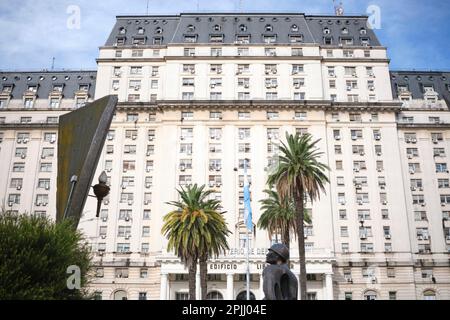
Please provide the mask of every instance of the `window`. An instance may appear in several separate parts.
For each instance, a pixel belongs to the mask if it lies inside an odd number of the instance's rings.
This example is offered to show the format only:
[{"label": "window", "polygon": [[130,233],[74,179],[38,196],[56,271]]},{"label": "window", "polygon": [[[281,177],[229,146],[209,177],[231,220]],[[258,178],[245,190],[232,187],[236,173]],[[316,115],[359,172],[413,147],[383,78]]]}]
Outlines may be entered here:
[{"label": "window", "polygon": [[436,295],[435,291],[431,290],[427,290],[423,292],[423,299],[426,300],[436,300]]},{"label": "window", "polygon": [[21,195],[19,194],[9,194],[8,199],[8,205],[11,206],[14,204],[20,204],[20,199]]},{"label": "window", "polygon": [[150,228],[149,226],[145,226],[143,227],[142,228],[142,237],[149,237],[150,235]]},{"label": "window", "polygon": [[347,300],[353,300],[352,297],[352,292],[345,292],[344,295],[344,299]]},{"label": "window", "polygon": [[40,166],[40,172],[51,172],[52,170],[52,163],[41,163]]},{"label": "window", "polygon": [[263,35],[263,42],[267,44],[275,43],[276,42],[277,36],[275,35]]},{"label": "window", "polygon": [[435,164],[436,172],[437,173],[449,173],[448,166],[447,168],[447,163],[437,163]]},{"label": "window", "polygon": [[142,73],[142,67],[140,66],[134,66],[130,67],[130,74],[135,75],[141,75]]},{"label": "window", "polygon": [[184,48],[184,56],[195,56],[195,48]]},{"label": "window", "polygon": [[448,188],[450,187],[449,183],[449,179],[438,179],[438,188]]},{"label": "window", "polygon": [[339,216],[340,220],[346,220],[347,218],[347,213],[345,209],[340,209],[339,212]]},{"label": "window", "polygon": [[344,226],[343,226],[341,227],[340,228],[340,233],[341,237],[348,237],[348,227]]},{"label": "window", "polygon": [[24,101],[24,107],[27,108],[33,108],[34,104],[34,99],[32,98],[25,98]]},{"label": "window", "polygon": [[249,44],[250,42],[250,35],[237,35],[236,38],[236,43],[239,44]]},{"label": "window", "polygon": [[389,291],[389,300],[397,300],[397,292],[395,291]]},{"label": "window", "polygon": [[192,100],[194,97],[194,93],[192,92],[183,92],[182,95],[182,100]]},{"label": "window", "polygon": [[303,49],[301,48],[292,48],[291,51],[291,55],[294,56],[303,56]]},{"label": "window", "polygon": [[193,43],[197,42],[197,35],[184,35],[184,42],[187,43]]},{"label": "window", "polygon": [[[116,268],[115,271],[115,277],[118,278],[128,278],[128,268]],[[119,247],[119,244],[118,245]]]},{"label": "window", "polygon": [[302,64],[296,64],[292,65],[292,74],[297,74],[303,72],[304,72],[304,65]]}]

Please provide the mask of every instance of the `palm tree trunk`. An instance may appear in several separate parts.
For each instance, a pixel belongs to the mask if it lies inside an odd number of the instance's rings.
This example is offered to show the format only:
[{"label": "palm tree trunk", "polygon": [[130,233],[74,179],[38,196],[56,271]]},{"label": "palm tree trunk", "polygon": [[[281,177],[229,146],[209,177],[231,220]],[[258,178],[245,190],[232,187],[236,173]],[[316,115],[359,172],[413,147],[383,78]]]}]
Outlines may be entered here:
[{"label": "palm tree trunk", "polygon": [[201,298],[202,300],[206,300],[207,292],[207,255],[202,255],[200,258],[200,274],[201,294]]},{"label": "palm tree trunk", "polygon": [[197,263],[197,259],[192,259],[192,261],[189,267],[189,299],[192,300],[196,300],[196,283]]},{"label": "palm tree trunk", "polygon": [[[296,215],[296,223],[298,238],[299,263],[300,267],[299,285],[300,287],[300,300],[306,300],[306,294],[307,290],[306,285],[307,280],[306,269],[305,249],[304,240],[304,189],[300,187],[294,191],[294,195]],[[298,180],[296,185],[301,186]]]},{"label": "palm tree trunk", "polygon": [[[287,247],[289,253],[290,251],[290,232],[289,228],[285,228],[285,229],[282,236],[283,240],[282,239],[283,244]],[[288,259],[287,264],[290,268],[290,262]]]}]

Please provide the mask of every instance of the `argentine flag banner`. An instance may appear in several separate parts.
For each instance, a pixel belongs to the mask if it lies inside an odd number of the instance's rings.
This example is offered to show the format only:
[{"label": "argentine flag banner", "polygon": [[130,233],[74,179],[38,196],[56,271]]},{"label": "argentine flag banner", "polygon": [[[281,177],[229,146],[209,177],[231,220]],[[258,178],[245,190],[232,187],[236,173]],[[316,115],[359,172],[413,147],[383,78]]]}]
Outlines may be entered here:
[{"label": "argentine flag banner", "polygon": [[253,231],[252,215],[249,184],[247,174],[247,160],[244,160],[244,189],[243,193],[244,199],[244,221],[246,226],[249,231]]}]

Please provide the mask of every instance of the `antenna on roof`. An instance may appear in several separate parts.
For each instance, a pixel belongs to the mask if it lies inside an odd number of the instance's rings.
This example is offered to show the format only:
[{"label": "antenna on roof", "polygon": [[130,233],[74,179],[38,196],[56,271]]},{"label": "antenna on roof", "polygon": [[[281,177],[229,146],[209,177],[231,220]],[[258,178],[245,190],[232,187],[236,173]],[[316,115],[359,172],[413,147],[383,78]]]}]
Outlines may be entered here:
[{"label": "antenna on roof", "polygon": [[55,61],[55,57],[52,57],[52,61],[51,70],[54,70]]},{"label": "antenna on roof", "polygon": [[147,16],[149,13],[148,11],[149,7],[149,0],[147,0],[146,13]]},{"label": "antenna on roof", "polygon": [[334,8],[336,17],[337,16],[343,16],[344,14],[344,9],[342,1],[341,1],[338,6],[336,3],[336,0],[333,0]]},{"label": "antenna on roof", "polygon": [[242,12],[243,10],[243,0],[239,0],[239,7],[238,8],[239,12]]}]

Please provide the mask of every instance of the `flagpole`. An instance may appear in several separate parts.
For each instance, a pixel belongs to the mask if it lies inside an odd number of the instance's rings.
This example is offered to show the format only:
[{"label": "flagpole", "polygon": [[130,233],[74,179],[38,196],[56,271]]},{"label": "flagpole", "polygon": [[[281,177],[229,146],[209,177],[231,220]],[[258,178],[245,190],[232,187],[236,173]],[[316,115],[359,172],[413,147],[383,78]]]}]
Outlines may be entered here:
[{"label": "flagpole", "polygon": [[[246,224],[246,252],[246,262],[247,266],[246,271],[246,294],[247,300],[250,300],[250,275],[249,256],[249,252],[250,248],[249,243],[249,228],[247,227],[248,223],[247,221]],[[247,160],[245,157],[244,162],[244,184],[248,184],[247,169]],[[248,215],[249,214],[247,211],[247,219],[249,218]],[[244,209],[247,210],[248,212],[248,209]]]}]

